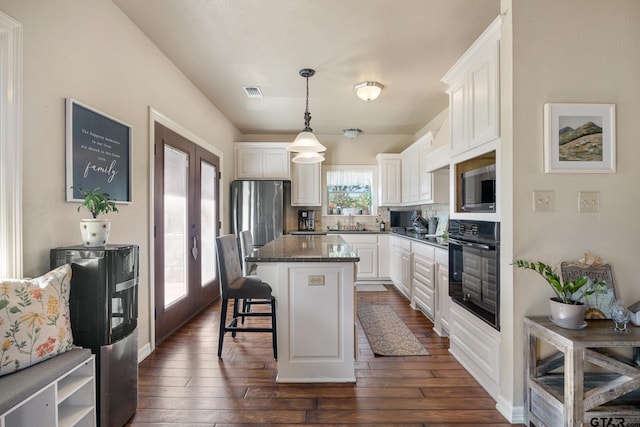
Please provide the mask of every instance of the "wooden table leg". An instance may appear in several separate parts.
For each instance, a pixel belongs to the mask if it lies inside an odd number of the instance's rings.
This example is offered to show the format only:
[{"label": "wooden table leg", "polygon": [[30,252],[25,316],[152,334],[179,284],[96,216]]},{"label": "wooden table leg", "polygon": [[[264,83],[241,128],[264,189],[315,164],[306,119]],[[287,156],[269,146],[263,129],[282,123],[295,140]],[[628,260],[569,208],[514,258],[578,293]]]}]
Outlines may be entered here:
[{"label": "wooden table leg", "polygon": [[584,349],[570,347],[565,350],[565,366],[564,381],[564,397],[565,401],[564,410],[565,425],[579,427],[583,424],[584,416],[584,377],[583,373],[584,367]]}]

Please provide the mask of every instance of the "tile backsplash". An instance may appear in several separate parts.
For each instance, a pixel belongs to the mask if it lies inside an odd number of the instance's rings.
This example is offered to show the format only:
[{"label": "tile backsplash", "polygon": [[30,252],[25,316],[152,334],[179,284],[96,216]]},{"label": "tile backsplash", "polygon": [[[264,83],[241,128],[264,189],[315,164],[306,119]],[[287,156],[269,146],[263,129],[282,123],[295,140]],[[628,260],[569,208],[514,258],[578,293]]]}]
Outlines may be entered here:
[{"label": "tile backsplash", "polygon": [[425,219],[434,216],[441,216],[449,214],[449,204],[430,204],[428,205],[393,207],[382,207],[378,208],[377,215],[371,215],[367,216],[359,215],[350,216],[344,215],[322,215],[322,208],[318,207],[311,207],[311,208],[296,206],[293,207],[289,205],[286,210],[286,220],[285,225],[287,233],[298,230],[298,210],[306,210],[310,209],[315,211],[315,231],[322,231],[327,230],[327,227],[333,229],[337,222],[340,229],[356,228],[357,223],[361,223],[365,230],[372,230],[376,231],[380,229],[380,222],[384,221],[386,225],[386,230],[389,231],[390,227],[390,210],[418,210]]}]

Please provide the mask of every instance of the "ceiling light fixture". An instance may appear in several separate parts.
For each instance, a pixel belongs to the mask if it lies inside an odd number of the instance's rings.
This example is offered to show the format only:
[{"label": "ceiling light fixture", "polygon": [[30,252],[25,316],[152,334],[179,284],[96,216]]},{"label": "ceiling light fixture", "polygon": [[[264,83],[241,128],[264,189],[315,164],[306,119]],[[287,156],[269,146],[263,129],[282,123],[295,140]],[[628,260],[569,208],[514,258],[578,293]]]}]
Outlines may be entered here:
[{"label": "ceiling light fixture", "polygon": [[[311,116],[309,112],[309,78],[313,76],[316,72],[312,69],[307,68],[299,70],[299,74],[306,79],[306,105],[304,117],[305,119],[305,128],[298,134],[293,143],[286,147],[288,151],[300,153],[318,153],[326,151],[326,147],[319,143],[319,142],[312,132],[310,125]],[[296,156],[291,160],[297,163],[314,163],[323,161],[325,157],[318,155],[314,156]]]},{"label": "ceiling light fixture", "polygon": [[299,152],[293,157],[291,161],[295,163],[302,164],[320,163],[325,160],[324,153],[322,153],[307,151],[309,152]]},{"label": "ceiling light fixture", "polygon": [[372,101],[376,99],[380,94],[384,86],[378,82],[372,81],[367,81],[355,85],[354,90],[359,98],[365,101]]},{"label": "ceiling light fixture", "polygon": [[343,130],[343,135],[348,138],[352,140],[355,140],[362,131],[361,129],[357,128],[349,128]]}]

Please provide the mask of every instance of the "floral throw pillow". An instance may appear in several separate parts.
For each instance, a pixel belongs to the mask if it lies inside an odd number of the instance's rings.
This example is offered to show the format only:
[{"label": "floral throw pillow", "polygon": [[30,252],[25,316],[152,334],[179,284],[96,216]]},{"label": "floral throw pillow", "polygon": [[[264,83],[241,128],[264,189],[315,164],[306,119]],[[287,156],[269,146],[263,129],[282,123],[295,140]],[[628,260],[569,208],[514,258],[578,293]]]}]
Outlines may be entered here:
[{"label": "floral throw pillow", "polygon": [[73,347],[73,340],[69,312],[69,300],[71,273],[71,266],[67,264],[53,270],[38,278],[26,280],[12,279],[8,280],[0,279],[0,376],[17,371],[69,350]]}]

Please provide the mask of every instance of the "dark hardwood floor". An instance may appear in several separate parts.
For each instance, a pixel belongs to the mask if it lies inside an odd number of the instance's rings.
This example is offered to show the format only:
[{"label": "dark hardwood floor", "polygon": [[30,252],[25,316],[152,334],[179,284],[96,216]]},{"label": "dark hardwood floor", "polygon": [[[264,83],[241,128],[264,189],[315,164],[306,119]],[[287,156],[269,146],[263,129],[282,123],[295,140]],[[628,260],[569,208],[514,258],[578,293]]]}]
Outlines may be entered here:
[{"label": "dark hardwood floor", "polygon": [[[426,356],[398,357],[375,357],[362,330],[358,334],[358,358],[356,366],[357,384],[275,384],[276,362],[272,356],[270,333],[240,334],[235,340],[225,336],[222,361],[217,358],[217,345],[220,303],[215,303],[160,345],[140,364],[138,410],[128,425],[132,427],[169,426],[221,426],[279,425],[294,426],[298,425],[335,426],[343,425],[410,426],[505,426],[510,425],[495,408],[495,402],[448,352],[448,339],[439,337],[432,330],[432,323],[420,313],[412,310],[404,297],[389,284],[386,292],[357,292],[358,304],[389,304],[432,355]],[[260,322],[265,320],[253,318],[246,321]]]}]

